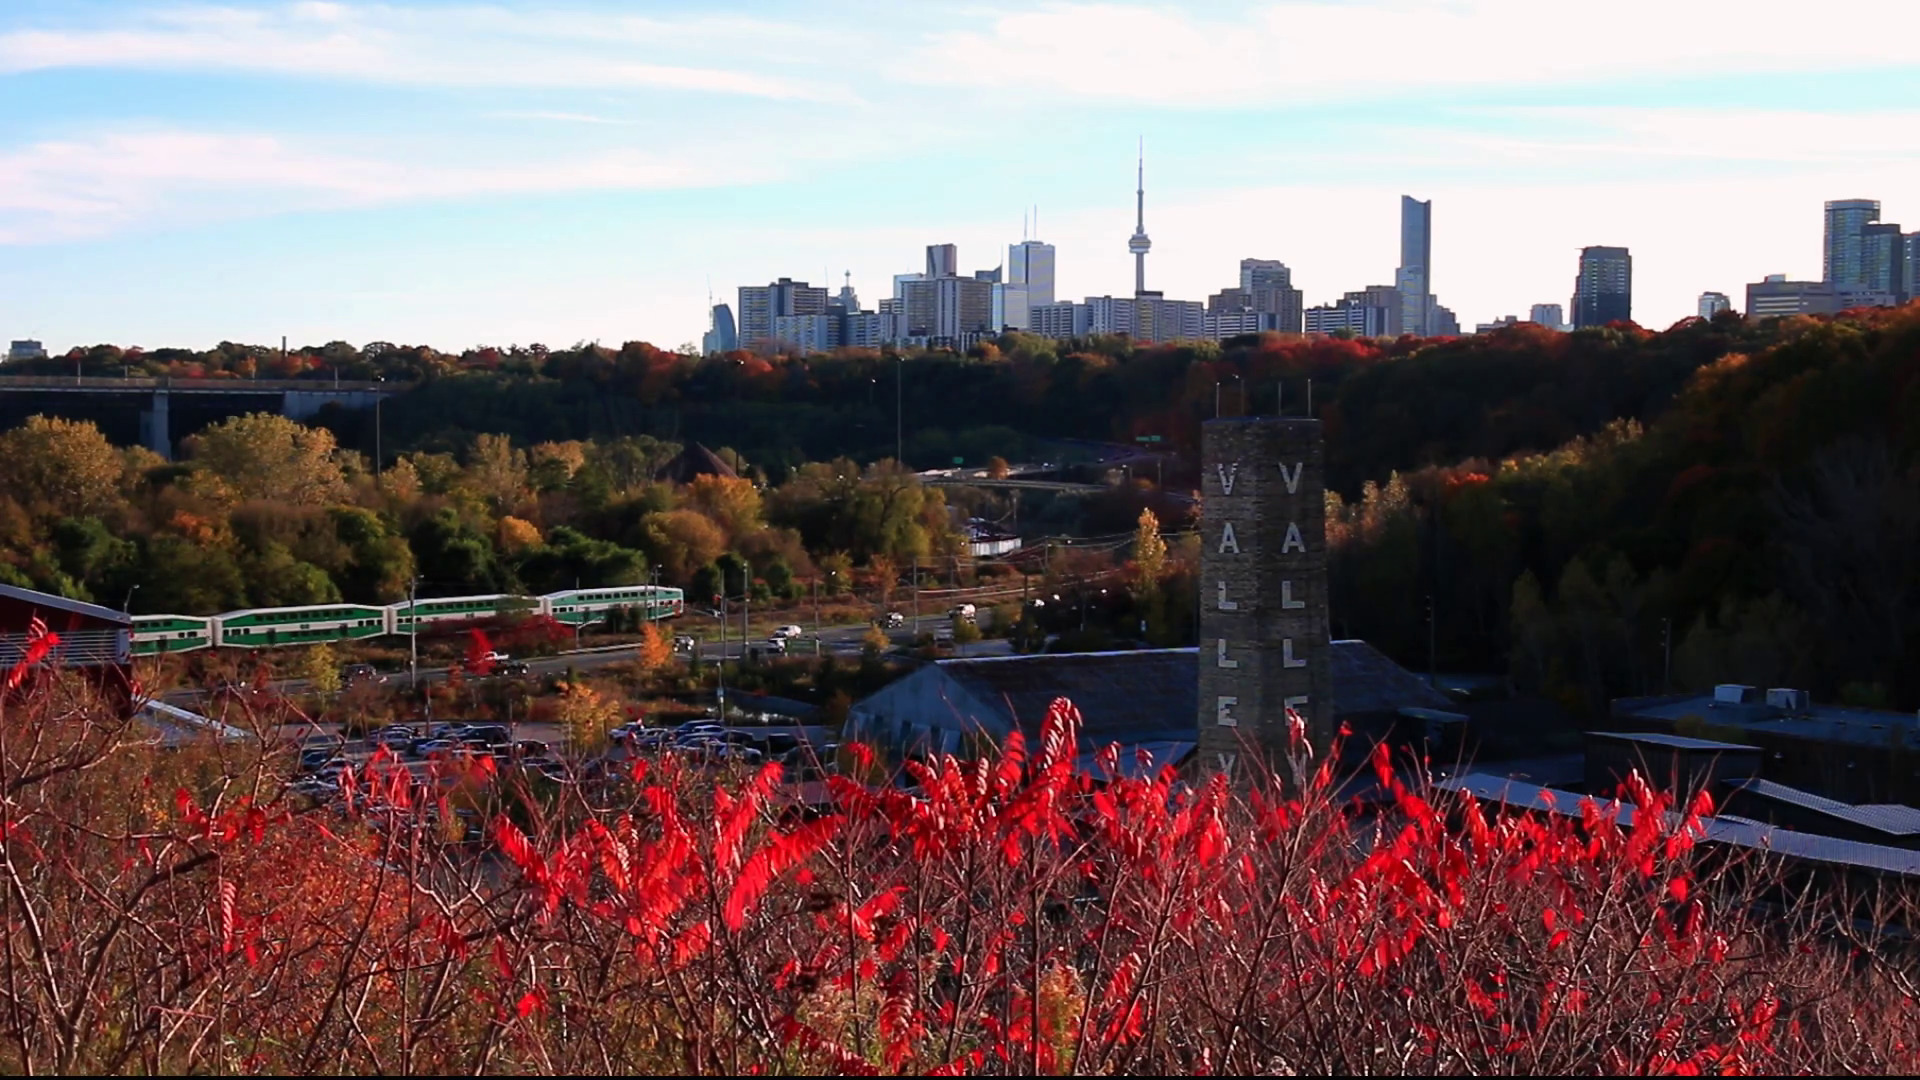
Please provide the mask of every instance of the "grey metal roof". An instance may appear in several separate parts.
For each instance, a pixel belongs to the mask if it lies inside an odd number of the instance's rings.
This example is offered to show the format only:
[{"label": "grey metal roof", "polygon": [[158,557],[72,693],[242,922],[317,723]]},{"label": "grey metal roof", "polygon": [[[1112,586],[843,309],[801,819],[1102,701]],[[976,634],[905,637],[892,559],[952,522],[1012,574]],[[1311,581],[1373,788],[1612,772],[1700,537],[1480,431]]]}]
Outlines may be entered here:
[{"label": "grey metal roof", "polygon": [[1920,809],[1898,804],[1848,804],[1783,784],[1755,778],[1732,785],[1761,798],[1796,806],[1865,828],[1895,836],[1920,836]]},{"label": "grey metal roof", "polygon": [[1053,700],[1067,697],[1082,713],[1082,744],[1191,739],[1197,722],[1197,650],[1189,648],[1077,654],[1055,654],[942,660],[935,663],[944,675],[960,684],[983,703],[990,703],[1030,734],[1038,731]]},{"label": "grey metal roof", "polygon": [[[1197,722],[1197,651],[1196,647],[1095,653],[1026,655],[940,660],[934,666],[986,703],[993,703],[1006,717],[1017,718],[1023,730],[1036,731],[1053,699],[1065,696],[1081,710],[1084,740],[1093,743],[1194,739]],[[1343,640],[1330,643],[1335,714],[1392,713],[1406,707],[1450,711],[1450,699],[1362,640]]]},{"label": "grey metal roof", "polygon": [[[1863,843],[1773,827],[1730,816],[1719,816],[1703,820],[1701,842],[1776,854],[1785,857],[1847,868],[1907,877],[1920,877],[1920,851]],[[1585,795],[1542,787],[1501,777],[1477,773],[1435,783],[1436,789],[1468,793],[1482,800],[1535,811],[1578,817]],[[1630,828],[1637,808],[1623,803],[1619,809],[1618,824]]]},{"label": "grey metal roof", "polygon": [[1722,752],[1736,752],[1759,753],[1759,748],[1748,745],[1648,732],[1627,732],[1589,731],[1585,734],[1590,738],[1615,740],[1656,745],[1677,749]]},{"label": "grey metal roof", "polygon": [[124,612],[35,590],[0,583],[0,596],[34,606],[81,615],[90,618],[127,626],[131,624],[131,617]]},{"label": "grey metal roof", "polygon": [[1457,712],[1457,706],[1445,693],[1430,685],[1426,679],[1403,668],[1367,642],[1355,638],[1331,641],[1330,660],[1336,714],[1391,713],[1409,707]]},{"label": "grey metal roof", "polygon": [[1804,711],[1786,712],[1762,702],[1739,704],[1715,701],[1711,695],[1680,694],[1617,699],[1611,708],[1615,716],[1655,718],[1669,722],[1687,718],[1739,728],[1757,735],[1772,735],[1818,741],[1840,742],[1865,747],[1883,748],[1896,745],[1920,748],[1920,719],[1911,713],[1817,704]]}]

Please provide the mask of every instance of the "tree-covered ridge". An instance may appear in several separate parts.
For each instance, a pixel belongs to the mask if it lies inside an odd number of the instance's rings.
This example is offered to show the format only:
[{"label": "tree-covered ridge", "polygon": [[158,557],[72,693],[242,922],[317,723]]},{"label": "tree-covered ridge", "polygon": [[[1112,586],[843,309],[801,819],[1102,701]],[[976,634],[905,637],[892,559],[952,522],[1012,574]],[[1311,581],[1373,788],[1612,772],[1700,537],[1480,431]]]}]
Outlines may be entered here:
[{"label": "tree-covered ridge", "polygon": [[[1733,352],[1755,352],[1779,340],[1780,328],[1726,317],[1707,324],[1694,319],[1658,335],[1627,325],[1563,335],[1524,325],[1473,338],[1398,341],[1269,336],[1139,347],[1120,337],[1061,342],[1014,333],[968,353],[844,351],[810,357],[741,352],[705,358],[668,352],[638,341],[621,346],[475,348],[456,355],[418,346],[332,344],[287,351],[227,343],[206,352],[166,349],[144,352],[102,346],[7,369],[59,373],[383,379],[414,388],[389,403],[384,423],[387,449],[459,450],[477,430],[508,435],[522,443],[646,436],[731,446],[775,475],[805,462],[848,456],[864,462],[894,456],[897,428],[909,463],[922,467],[1043,453],[1038,440],[1065,438],[1129,442],[1142,435],[1159,435],[1165,448],[1192,451],[1218,397],[1222,412],[1305,415],[1310,382],[1314,412],[1327,421],[1333,484],[1348,495],[1393,470],[1551,448],[1622,417],[1650,420],[1698,367]],[[350,413],[328,419],[342,443],[369,454],[374,450],[373,417]]]},{"label": "tree-covered ridge", "polygon": [[[950,557],[957,543],[942,496],[889,462],[863,467],[845,460],[808,466],[766,492],[740,476],[701,475],[679,486],[654,477],[681,447],[642,436],[599,443],[543,442],[524,447],[494,433],[470,436],[460,454],[407,452],[375,476],[364,457],[338,447],[330,431],[259,413],[221,422],[189,440],[183,462],[170,465],[144,449],[115,449],[93,425],[39,417],[0,437],[0,457],[22,463],[0,477],[0,580],[144,612],[207,614],[249,607],[400,600],[416,578],[421,595],[548,591],[657,581],[708,592],[752,590],[763,598],[796,594],[824,567],[849,570],[853,560]],[[843,572],[822,584],[844,589],[852,575]],[[746,465],[732,450],[719,456]]]},{"label": "tree-covered ridge", "polygon": [[[443,592],[626,583],[654,573],[702,593],[757,578],[773,591],[856,564],[894,566],[956,550],[946,499],[892,465],[897,377],[907,459],[921,466],[1051,454],[1051,438],[1123,440],[1154,433],[1179,454],[1164,474],[1169,490],[1191,489],[1199,424],[1220,409],[1305,412],[1308,379],[1329,446],[1335,633],[1366,638],[1414,668],[1511,671],[1586,711],[1628,692],[1729,681],[1804,686],[1821,697],[1920,705],[1912,636],[1920,496],[1912,385],[1920,357],[1920,308],[1751,323],[1729,315],[1652,334],[1627,325],[1561,335],[1524,325],[1465,340],[1393,342],[1269,337],[1141,349],[1115,338],[1062,343],[1017,335],[967,354],[688,357],[646,347],[470,351],[329,347],[348,378],[384,374],[418,380],[384,409],[390,463],[377,487],[365,457],[372,433],[339,416],[320,476],[306,474],[321,436],[274,426],[270,493],[222,447],[259,420],[202,435],[180,466],[113,449],[83,426],[41,421],[4,436],[13,471],[0,483],[0,575],[115,604],[139,581],[134,609],[206,611],[319,598],[391,601],[415,572]],[[658,467],[693,440],[715,446],[764,486],[655,484]],[[1084,516],[1126,530],[1152,493],[1139,468],[1128,489]],[[324,378],[313,350],[290,354]]]},{"label": "tree-covered ridge", "polygon": [[1920,377],[1920,307],[1834,320],[1784,319],[1754,352],[1731,352],[1700,368],[1652,422],[1619,421],[1553,451],[1394,473],[1352,502],[1329,496],[1336,625],[1415,663],[1427,654],[1426,596],[1435,596],[1440,667],[1512,665],[1515,674],[1586,709],[1601,709],[1607,696],[1658,691],[1666,681],[1668,634],[1674,683],[1697,688],[1723,681],[1806,687],[1818,696],[1911,707],[1920,701],[1920,640],[1914,633],[1920,571]]}]

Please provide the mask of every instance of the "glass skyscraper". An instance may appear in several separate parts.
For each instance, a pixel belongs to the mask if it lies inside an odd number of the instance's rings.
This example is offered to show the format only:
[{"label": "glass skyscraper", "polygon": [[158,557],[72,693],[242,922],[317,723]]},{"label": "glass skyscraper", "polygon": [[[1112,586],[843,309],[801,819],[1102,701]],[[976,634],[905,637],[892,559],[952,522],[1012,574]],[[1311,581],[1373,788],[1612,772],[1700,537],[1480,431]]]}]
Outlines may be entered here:
[{"label": "glass skyscraper", "polygon": [[1433,332],[1430,316],[1433,301],[1430,272],[1431,248],[1431,200],[1422,201],[1403,195],[1401,205],[1400,266],[1396,275],[1395,286],[1401,292],[1402,314],[1399,332],[1425,335]]}]

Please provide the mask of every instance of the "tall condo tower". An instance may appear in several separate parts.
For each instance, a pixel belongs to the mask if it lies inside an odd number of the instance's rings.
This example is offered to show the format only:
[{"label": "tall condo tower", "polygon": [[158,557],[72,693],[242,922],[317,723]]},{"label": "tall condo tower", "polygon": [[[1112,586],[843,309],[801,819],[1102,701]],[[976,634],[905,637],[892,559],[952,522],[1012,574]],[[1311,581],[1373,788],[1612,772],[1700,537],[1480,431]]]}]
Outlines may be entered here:
[{"label": "tall condo tower", "polygon": [[1400,333],[1427,335],[1435,331],[1432,321],[1432,283],[1430,277],[1431,242],[1431,200],[1422,201],[1403,195],[1401,202],[1401,244],[1400,265],[1396,277],[1396,286],[1402,294],[1402,305]]},{"label": "tall condo tower", "polygon": [[1137,214],[1136,229],[1128,243],[1128,250],[1133,254],[1136,265],[1136,297],[1146,293],[1144,273],[1145,258],[1151,247],[1151,242],[1144,228],[1144,144],[1141,140],[1137,176]]}]

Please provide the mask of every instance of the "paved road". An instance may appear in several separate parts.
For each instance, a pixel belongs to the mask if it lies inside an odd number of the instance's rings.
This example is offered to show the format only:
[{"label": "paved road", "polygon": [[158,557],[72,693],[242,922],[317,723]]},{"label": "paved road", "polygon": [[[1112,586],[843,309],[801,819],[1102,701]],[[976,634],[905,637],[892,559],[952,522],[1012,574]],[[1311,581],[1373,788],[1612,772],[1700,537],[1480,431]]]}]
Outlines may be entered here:
[{"label": "paved road", "polygon": [[[566,673],[567,669],[588,670],[633,660],[636,647],[631,643],[566,651],[550,657],[528,658],[529,673],[541,677]],[[862,623],[823,628],[818,635],[818,653],[812,632],[788,644],[788,656],[858,656],[870,624]],[[698,653],[703,661],[741,660],[744,645],[732,636],[722,645],[718,640],[718,626],[709,618],[690,616],[681,623],[668,625],[676,636],[694,629],[702,640]],[[896,646],[909,644],[918,633],[935,633],[951,624],[945,614],[922,614],[917,621],[908,616],[906,626],[887,632]],[[956,656],[1004,655],[1010,651],[1005,640],[990,640],[956,648]],[[198,688],[185,688],[165,694],[164,700],[184,707],[204,699],[208,692]],[[422,667],[418,673],[419,681],[431,683],[447,679],[448,667]],[[306,680],[291,679],[275,682],[272,688],[283,694],[296,694],[306,689]],[[407,672],[388,673],[389,683],[406,682]],[[745,645],[765,652],[766,639],[754,639]]]}]

